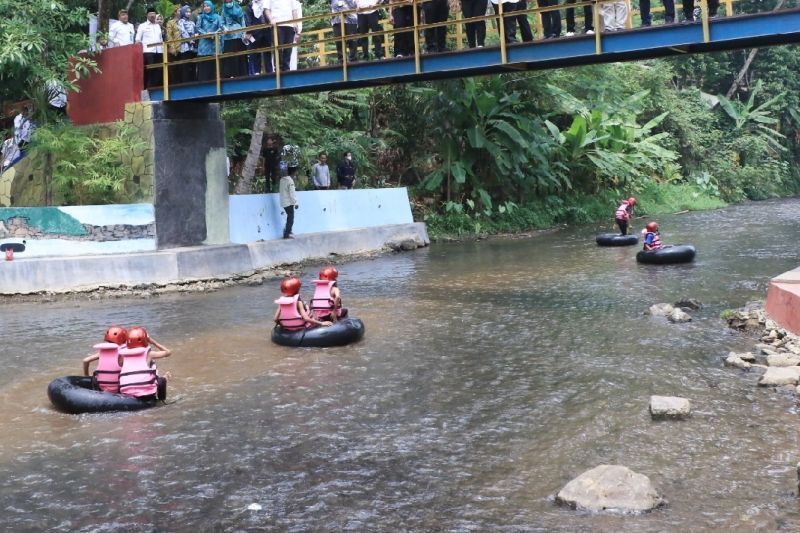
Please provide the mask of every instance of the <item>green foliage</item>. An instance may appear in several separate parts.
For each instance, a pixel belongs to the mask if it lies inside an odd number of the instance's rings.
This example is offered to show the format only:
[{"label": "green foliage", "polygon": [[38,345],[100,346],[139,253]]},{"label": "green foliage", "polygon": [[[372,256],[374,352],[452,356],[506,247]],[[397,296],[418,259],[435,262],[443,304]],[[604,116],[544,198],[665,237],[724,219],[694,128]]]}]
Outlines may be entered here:
[{"label": "green foliage", "polygon": [[32,118],[40,124],[50,121],[53,117],[48,115],[47,102],[51,91],[58,87],[75,89],[75,85],[68,80],[70,73],[80,80],[96,69],[96,64],[91,58],[76,55],[78,51],[87,47],[88,39],[83,30],[88,24],[88,10],[69,1],[53,0],[33,0],[22,2],[13,2],[9,0],[0,0],[0,91],[0,100],[16,101],[26,99],[34,103]]},{"label": "green foliage", "polygon": [[35,130],[31,146],[31,155],[50,162],[51,179],[55,190],[53,196],[64,199],[68,205],[102,204],[117,202],[123,203],[127,198],[125,187],[132,180],[130,153],[144,150],[146,143],[138,135],[135,128],[118,121],[111,135],[104,135],[96,128],[82,128],[64,124],[40,127]]},{"label": "green foliage", "polygon": [[773,114],[775,108],[781,101],[785,94],[781,93],[756,106],[755,99],[762,88],[762,82],[759,80],[751,92],[747,101],[743,102],[739,100],[730,100],[724,96],[718,95],[720,106],[734,122],[734,135],[739,136],[745,130],[763,139],[772,150],[783,151],[787,149],[780,143],[786,137],[775,128],[779,121]]}]

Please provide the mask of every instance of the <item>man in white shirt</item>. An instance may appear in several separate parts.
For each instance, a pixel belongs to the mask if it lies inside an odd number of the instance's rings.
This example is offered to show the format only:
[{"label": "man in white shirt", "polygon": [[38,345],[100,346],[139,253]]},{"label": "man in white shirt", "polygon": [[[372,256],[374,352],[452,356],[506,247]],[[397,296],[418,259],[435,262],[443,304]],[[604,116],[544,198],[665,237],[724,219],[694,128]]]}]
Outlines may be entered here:
[{"label": "man in white shirt", "polygon": [[[369,40],[367,35],[370,31],[375,32],[379,32],[383,29],[379,23],[380,15],[377,6],[382,3],[382,0],[356,0],[356,4],[359,10],[365,10],[358,13],[358,33],[364,35],[359,41],[362,49],[364,60],[369,60]],[[375,59],[383,59],[384,55],[384,39],[382,34],[373,35],[372,40],[374,49]]]},{"label": "man in white shirt", "polygon": [[[156,21],[157,14],[155,8],[147,7],[147,20],[139,25],[135,37],[135,41],[143,44],[143,56],[145,68],[144,76],[145,88],[153,87],[162,85],[162,68],[147,69],[148,64],[162,64],[162,53],[163,49],[160,45],[163,41],[162,28]],[[157,43],[160,46],[149,46]]]},{"label": "man in white shirt", "polygon": [[118,20],[112,23],[109,32],[108,43],[107,47],[119,47],[134,44],[135,30],[133,24],[129,23],[129,18],[127,10],[124,9],[119,11],[118,16]]},{"label": "man in white shirt", "polygon": [[[277,26],[278,44],[281,45],[294,43],[300,32],[299,22],[294,21],[300,18],[295,0],[266,0],[265,4],[264,11],[269,23]],[[290,70],[290,62],[292,51],[292,47],[281,48],[279,54],[279,63],[280,71],[283,72]]]}]

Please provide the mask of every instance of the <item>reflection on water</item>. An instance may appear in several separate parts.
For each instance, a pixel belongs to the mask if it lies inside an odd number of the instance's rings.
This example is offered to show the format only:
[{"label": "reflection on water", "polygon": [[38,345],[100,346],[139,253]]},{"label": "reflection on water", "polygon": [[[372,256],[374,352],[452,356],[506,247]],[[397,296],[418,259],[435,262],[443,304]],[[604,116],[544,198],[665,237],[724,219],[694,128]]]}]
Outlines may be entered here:
[{"label": "reflection on water", "polygon": [[[800,517],[793,494],[798,448],[793,396],[755,388],[756,375],[721,368],[719,357],[731,349],[747,349],[753,342],[726,331],[718,312],[764,296],[768,278],[797,265],[798,200],[660,218],[665,242],[695,244],[699,250],[695,264],[663,267],[636,265],[634,249],[599,249],[593,245],[593,228],[570,229],[535,238],[438,245],[425,250],[344,265],[340,277],[347,306],[367,324],[366,340],[348,348],[296,350],[270,345],[267,335],[278,284],[142,300],[4,306],[1,330],[5,371],[0,376],[0,495],[0,527],[10,530],[183,530],[202,524],[204,529],[353,530],[623,529],[636,531],[800,528]],[[176,354],[158,366],[172,372],[169,406],[134,414],[67,416],[50,410],[44,389],[51,378],[80,371],[80,361],[110,323],[143,324]],[[550,497],[572,477],[600,463],[621,463],[650,476],[671,502],[668,509],[638,517],[586,515],[555,507]],[[646,413],[651,393],[691,397],[696,414],[683,423],[653,423]],[[706,304],[691,323],[676,326],[641,314],[651,303],[695,296]],[[260,503],[262,511],[245,510],[250,503]]]}]

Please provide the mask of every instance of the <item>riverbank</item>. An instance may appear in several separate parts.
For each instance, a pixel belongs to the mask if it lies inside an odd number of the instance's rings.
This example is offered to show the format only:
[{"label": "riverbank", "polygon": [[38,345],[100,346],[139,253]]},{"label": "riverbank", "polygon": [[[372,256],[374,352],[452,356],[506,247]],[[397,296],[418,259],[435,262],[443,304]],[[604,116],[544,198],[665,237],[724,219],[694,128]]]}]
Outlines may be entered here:
[{"label": "riverbank", "polygon": [[411,223],[343,231],[299,235],[292,239],[255,242],[246,245],[240,244],[178,248],[157,251],[125,254],[60,257],[23,258],[20,253],[13,261],[0,263],[0,302],[17,302],[21,300],[47,300],[66,297],[88,297],[92,298],[129,296],[150,297],[166,292],[198,292],[242,284],[261,284],[264,280],[281,276],[310,262],[372,255],[392,250],[410,250],[429,245],[425,224]]},{"label": "riverbank", "polygon": [[[494,210],[490,213],[468,212],[459,207],[453,207],[442,214],[425,208],[417,208],[414,218],[426,222],[431,241],[465,240],[490,236],[538,231],[569,225],[608,221],[610,228],[613,224],[613,214],[622,196],[612,191],[602,191],[595,195],[577,194],[562,197],[552,196],[522,205],[510,204]],[[693,184],[652,184],[644,190],[631,192],[637,199],[636,213],[637,219],[654,218],[660,215],[688,211],[699,211],[723,208],[729,204]],[[643,222],[635,223],[632,227],[643,226]]]}]

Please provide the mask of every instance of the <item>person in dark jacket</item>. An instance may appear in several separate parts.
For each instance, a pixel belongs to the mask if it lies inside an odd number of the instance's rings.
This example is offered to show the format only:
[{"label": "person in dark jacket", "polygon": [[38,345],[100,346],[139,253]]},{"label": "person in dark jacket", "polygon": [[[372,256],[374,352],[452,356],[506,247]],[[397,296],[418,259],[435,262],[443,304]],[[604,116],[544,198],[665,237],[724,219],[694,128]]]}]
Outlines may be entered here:
[{"label": "person in dark jacket", "polygon": [[278,140],[275,135],[268,135],[262,149],[262,153],[264,160],[265,188],[265,192],[271,192],[276,191],[281,177],[280,174],[281,149]]},{"label": "person in dark jacket", "polygon": [[344,157],[337,166],[337,177],[340,188],[348,189],[352,189],[355,181],[356,171],[356,167],[352,157],[352,153],[348,151],[344,153]]},{"label": "person in dark jacket", "polygon": [[[253,75],[260,74],[262,71],[267,74],[273,73],[272,62],[272,54],[268,52],[261,52],[248,56],[248,66],[249,74]],[[272,32],[267,28],[263,28],[249,31],[245,34],[245,39],[247,43],[247,47],[251,49],[262,49],[272,46]],[[252,0],[250,5],[244,10],[247,27],[261,25],[266,23],[266,19],[264,15],[264,0]]]}]

